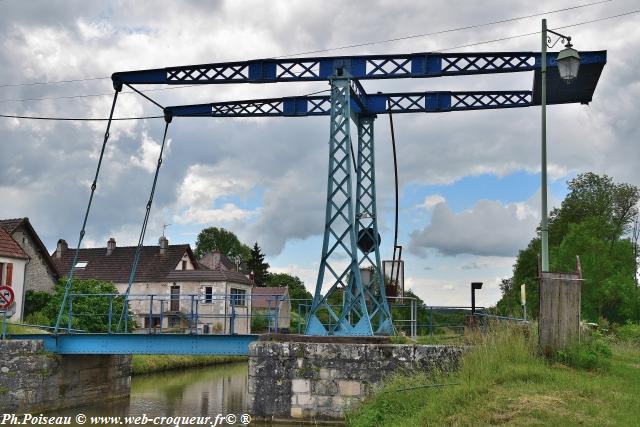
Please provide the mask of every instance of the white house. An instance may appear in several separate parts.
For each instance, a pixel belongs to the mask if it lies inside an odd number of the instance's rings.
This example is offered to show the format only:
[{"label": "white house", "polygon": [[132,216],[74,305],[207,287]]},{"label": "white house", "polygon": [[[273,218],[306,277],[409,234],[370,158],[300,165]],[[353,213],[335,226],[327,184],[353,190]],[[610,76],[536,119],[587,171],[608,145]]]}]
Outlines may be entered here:
[{"label": "white house", "polygon": [[0,227],[0,285],[11,287],[15,295],[14,303],[7,310],[8,313],[13,313],[10,318],[14,321],[23,321],[24,293],[24,288],[26,267],[30,260],[28,256],[13,238],[4,229]]},{"label": "white house", "polygon": [[[252,284],[248,277],[238,272],[209,269],[197,261],[189,244],[169,245],[167,238],[162,236],[157,246],[143,246],[136,274],[132,284],[129,301],[129,307],[136,317],[137,327],[156,330],[160,328],[178,331],[189,331],[203,333],[250,333],[250,299]],[[74,277],[80,279],[96,279],[113,283],[120,294],[125,294],[136,250],[136,246],[118,247],[112,237],[107,243],[107,247],[80,249]],[[64,240],[60,240],[52,258],[61,276],[69,275],[76,250],[69,248]]]}]

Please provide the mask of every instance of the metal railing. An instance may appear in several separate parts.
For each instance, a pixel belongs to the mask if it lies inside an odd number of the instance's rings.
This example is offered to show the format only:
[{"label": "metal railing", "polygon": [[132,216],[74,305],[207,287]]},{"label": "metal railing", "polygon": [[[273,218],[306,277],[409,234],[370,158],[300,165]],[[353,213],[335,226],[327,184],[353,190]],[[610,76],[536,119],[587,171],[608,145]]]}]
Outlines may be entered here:
[{"label": "metal railing", "polygon": [[[169,293],[143,294],[101,294],[69,293],[62,315],[63,321],[61,330],[70,333],[79,331],[74,325],[80,323],[79,319],[92,318],[94,329],[107,333],[187,333],[192,334],[207,333],[224,334],[251,333],[251,321],[264,320],[267,332],[279,332],[283,329],[288,330],[291,322],[291,310],[289,305],[293,300],[278,294],[269,295],[263,294],[257,295],[233,293],[228,294],[214,293],[173,294]],[[86,311],[87,305],[93,305],[92,309]],[[253,307],[255,301],[260,301],[257,307]]]},{"label": "metal railing", "polygon": [[[304,333],[312,300],[285,297],[279,294],[200,293],[186,294],[173,294],[169,293],[143,294],[103,294],[69,293],[63,312],[64,321],[58,331],[69,334],[93,332],[111,333],[145,333],[220,334],[227,335],[257,333]],[[395,331],[411,337],[442,335],[462,335],[471,316],[471,306],[428,306],[420,304],[416,297],[388,297]],[[479,320],[480,325],[485,325],[489,320],[526,322],[525,319],[490,314],[484,307],[476,307],[475,315]],[[2,339],[7,335],[7,311],[0,311],[2,318]],[[15,325],[54,331],[54,326],[11,323]],[[88,328],[81,328],[76,325],[92,325]],[[93,321],[80,321],[89,318]]]}]

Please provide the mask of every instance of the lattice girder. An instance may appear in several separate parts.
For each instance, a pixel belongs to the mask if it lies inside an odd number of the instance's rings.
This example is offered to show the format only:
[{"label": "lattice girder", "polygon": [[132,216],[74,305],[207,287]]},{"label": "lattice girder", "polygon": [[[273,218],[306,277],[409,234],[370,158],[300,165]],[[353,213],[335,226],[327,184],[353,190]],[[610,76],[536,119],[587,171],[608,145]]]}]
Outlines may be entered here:
[{"label": "lattice girder", "polygon": [[[331,78],[331,110],[327,198],[323,244],[321,259],[314,297],[307,324],[306,335],[373,335],[370,319],[358,265],[358,254],[356,244],[356,225],[352,193],[352,163],[350,147],[351,94],[350,79],[346,76]],[[337,305],[335,300],[340,293],[343,299]],[[323,295],[323,288],[327,288]]]},{"label": "lattice girder", "polygon": [[359,115],[357,123],[358,129],[358,152],[356,194],[356,209],[357,235],[365,237],[369,242],[373,242],[373,248],[359,247],[359,268],[369,270],[370,274],[361,277],[368,309],[374,333],[387,335],[393,333],[392,319],[387,300],[381,266],[381,261],[378,235],[375,174],[374,115]]}]

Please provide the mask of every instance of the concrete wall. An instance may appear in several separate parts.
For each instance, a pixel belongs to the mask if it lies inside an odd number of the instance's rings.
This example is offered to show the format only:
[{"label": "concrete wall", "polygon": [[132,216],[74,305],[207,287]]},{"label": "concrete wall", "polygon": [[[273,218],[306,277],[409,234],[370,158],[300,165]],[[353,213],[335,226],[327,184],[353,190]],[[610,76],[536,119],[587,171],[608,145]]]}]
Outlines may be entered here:
[{"label": "concrete wall", "polygon": [[22,226],[12,233],[12,237],[20,246],[30,258],[26,271],[26,276],[25,291],[28,290],[49,292],[53,292],[56,281],[54,274],[46,263],[42,258],[43,256],[37,249],[36,243],[25,232]]},{"label": "concrete wall", "polygon": [[0,340],[0,412],[30,412],[50,410],[129,396],[130,390],[131,356],[117,355],[68,355],[62,356],[45,353],[43,343],[35,340]]},{"label": "concrete wall", "polygon": [[250,345],[249,368],[249,402],[252,414],[258,418],[339,419],[343,417],[346,409],[360,401],[387,375],[400,372],[444,370],[456,369],[464,348],[456,346],[441,346],[341,343],[268,342],[258,341]]}]

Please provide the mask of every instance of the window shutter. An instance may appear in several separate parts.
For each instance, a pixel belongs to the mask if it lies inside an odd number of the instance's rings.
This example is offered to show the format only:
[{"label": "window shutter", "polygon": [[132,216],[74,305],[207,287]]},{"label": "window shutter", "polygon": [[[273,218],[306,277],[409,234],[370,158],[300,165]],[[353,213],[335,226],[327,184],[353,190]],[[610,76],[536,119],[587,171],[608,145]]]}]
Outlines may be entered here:
[{"label": "window shutter", "polygon": [[6,275],[6,285],[8,286],[12,286],[12,277],[13,267],[13,263],[9,263],[7,264]]}]

